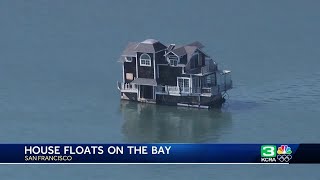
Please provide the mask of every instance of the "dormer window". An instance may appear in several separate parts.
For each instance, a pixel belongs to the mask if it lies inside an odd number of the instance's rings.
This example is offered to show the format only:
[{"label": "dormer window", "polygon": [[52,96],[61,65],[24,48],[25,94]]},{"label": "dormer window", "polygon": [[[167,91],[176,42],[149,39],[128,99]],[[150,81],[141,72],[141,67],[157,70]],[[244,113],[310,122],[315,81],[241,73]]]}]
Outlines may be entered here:
[{"label": "dormer window", "polygon": [[140,66],[151,66],[151,57],[147,54],[142,54],[140,57]]},{"label": "dormer window", "polygon": [[171,66],[177,66],[178,62],[178,57],[174,55],[169,55],[167,58],[168,61]]},{"label": "dormer window", "polygon": [[129,56],[127,56],[125,58],[127,63],[128,62],[132,62],[132,60],[133,58]]}]

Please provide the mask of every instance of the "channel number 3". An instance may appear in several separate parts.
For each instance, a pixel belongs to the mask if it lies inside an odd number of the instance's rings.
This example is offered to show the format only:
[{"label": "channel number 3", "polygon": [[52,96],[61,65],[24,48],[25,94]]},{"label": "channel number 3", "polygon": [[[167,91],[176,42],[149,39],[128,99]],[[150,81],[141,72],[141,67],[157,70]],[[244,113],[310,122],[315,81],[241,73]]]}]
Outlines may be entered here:
[{"label": "channel number 3", "polygon": [[264,145],[262,146],[261,147],[261,156],[264,157],[270,158],[272,157],[276,157],[276,146],[272,145]]}]

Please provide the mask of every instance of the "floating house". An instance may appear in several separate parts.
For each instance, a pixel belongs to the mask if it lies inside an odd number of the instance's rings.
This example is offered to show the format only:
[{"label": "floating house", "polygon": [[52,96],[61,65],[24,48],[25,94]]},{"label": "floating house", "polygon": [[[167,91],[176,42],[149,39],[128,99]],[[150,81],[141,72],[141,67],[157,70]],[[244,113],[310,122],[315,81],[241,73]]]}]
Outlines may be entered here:
[{"label": "floating house", "polygon": [[178,46],[174,44],[165,45],[157,40],[150,39],[140,42],[130,42],[122,53],[120,60],[122,64],[122,82],[118,82],[118,88],[122,99],[141,102],[183,106],[202,108],[221,107],[224,101],[224,94],[232,88],[231,71],[227,70],[220,70],[217,63],[208,55],[203,50],[204,46],[199,42],[195,42],[182,46]]}]

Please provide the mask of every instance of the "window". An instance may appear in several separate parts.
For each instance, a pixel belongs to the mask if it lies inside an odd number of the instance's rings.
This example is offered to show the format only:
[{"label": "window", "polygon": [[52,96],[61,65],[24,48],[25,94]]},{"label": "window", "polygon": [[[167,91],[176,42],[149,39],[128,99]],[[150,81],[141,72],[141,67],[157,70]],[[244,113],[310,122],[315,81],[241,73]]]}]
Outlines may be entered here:
[{"label": "window", "polygon": [[151,66],[151,57],[147,54],[142,54],[140,57],[140,66]]},{"label": "window", "polygon": [[190,80],[189,78],[185,78],[179,77],[177,78],[178,82],[178,86],[181,92],[187,93],[190,92]]},{"label": "window", "polygon": [[177,66],[178,62],[178,57],[174,55],[169,55],[167,58],[168,61],[171,66]]},{"label": "window", "polygon": [[198,67],[199,58],[199,54],[198,53],[194,53],[191,58],[190,60],[191,62],[191,67],[192,69]]},{"label": "window", "polygon": [[124,57],[126,58],[126,62],[132,62],[132,57],[126,56],[128,57]]},{"label": "window", "polygon": [[215,76],[213,75],[209,75],[205,77],[205,82],[207,86],[214,86],[215,84]]},{"label": "window", "polygon": [[170,60],[170,65],[173,66],[177,66],[177,60]]},{"label": "window", "polygon": [[206,84],[209,85],[211,84],[211,78],[212,77],[208,76],[206,78]]},{"label": "window", "polygon": [[133,80],[133,74],[131,73],[126,73],[126,79],[129,80]]}]

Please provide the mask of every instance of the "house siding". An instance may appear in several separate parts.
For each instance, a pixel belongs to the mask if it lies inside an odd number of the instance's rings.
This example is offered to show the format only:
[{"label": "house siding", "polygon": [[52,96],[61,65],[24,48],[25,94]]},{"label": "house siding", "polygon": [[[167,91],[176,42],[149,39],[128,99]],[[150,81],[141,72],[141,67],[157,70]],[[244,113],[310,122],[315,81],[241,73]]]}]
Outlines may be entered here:
[{"label": "house siding", "polygon": [[198,58],[201,58],[201,62],[200,63],[197,57],[196,59],[196,56],[191,57],[189,61],[186,65],[186,70],[189,71],[189,70],[201,67],[205,65],[205,54],[204,54],[200,51],[195,51],[200,54],[199,55],[200,57]]},{"label": "house siding", "polygon": [[177,86],[177,77],[181,77],[182,75],[182,67],[174,67],[162,65],[159,65],[159,73],[158,84],[165,85],[173,86]]},{"label": "house siding", "polygon": [[185,56],[180,57],[180,64],[187,64],[187,55],[183,55]]},{"label": "house siding", "polygon": [[166,57],[164,56],[165,52],[166,51],[161,51],[155,54],[156,65],[157,64],[166,64],[169,62],[166,61]]},{"label": "house siding", "polygon": [[124,72],[125,83],[130,83],[132,81],[134,80],[127,80],[126,77],[126,73],[132,73],[133,75],[133,79],[137,78],[136,77],[136,59],[137,58],[133,57],[132,62],[124,62],[124,70],[123,74]]},{"label": "house siding", "polygon": [[148,54],[151,58],[151,66],[140,66],[140,56],[144,53],[138,52],[137,54],[138,60],[137,58],[138,66],[138,77],[141,78],[145,78],[154,79],[154,70],[153,53],[145,53]]}]

